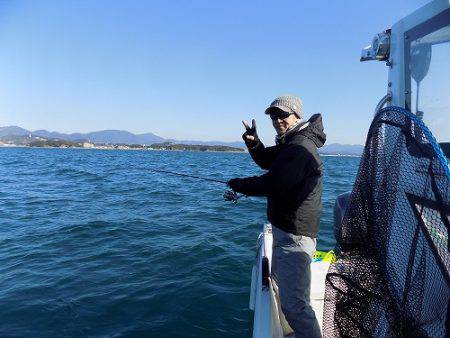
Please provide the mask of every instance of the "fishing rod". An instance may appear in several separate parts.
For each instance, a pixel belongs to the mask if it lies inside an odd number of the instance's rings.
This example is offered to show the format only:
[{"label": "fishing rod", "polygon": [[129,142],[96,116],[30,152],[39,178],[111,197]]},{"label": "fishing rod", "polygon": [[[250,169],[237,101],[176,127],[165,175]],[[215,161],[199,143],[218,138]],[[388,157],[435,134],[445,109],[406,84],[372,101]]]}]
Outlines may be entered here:
[{"label": "fishing rod", "polygon": [[202,180],[215,182],[225,184],[227,185],[228,183],[229,182],[225,181],[214,179],[196,176],[195,175],[191,175],[179,173],[177,173],[169,171],[157,169],[150,169],[151,171],[169,174],[179,176],[188,177],[197,179]]},{"label": "fishing rod", "polygon": [[[149,170],[155,172],[168,174],[178,176],[192,178],[200,180],[213,182],[228,185],[228,182],[226,181],[209,178],[202,177],[193,175],[178,173],[170,171],[158,169],[154,169],[150,168]],[[225,200],[230,201],[231,201],[236,204],[238,199],[245,195],[239,195],[235,192],[234,191],[229,189],[230,190],[226,190],[223,196]]]}]

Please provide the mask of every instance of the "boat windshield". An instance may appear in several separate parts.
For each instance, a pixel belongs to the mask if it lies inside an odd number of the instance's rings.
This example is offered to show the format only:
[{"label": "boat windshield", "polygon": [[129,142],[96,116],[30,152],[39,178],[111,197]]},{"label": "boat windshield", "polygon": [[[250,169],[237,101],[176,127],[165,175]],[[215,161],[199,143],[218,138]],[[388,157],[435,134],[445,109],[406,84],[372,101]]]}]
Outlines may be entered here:
[{"label": "boat windshield", "polygon": [[439,143],[450,143],[450,90],[449,86],[450,72],[450,9],[405,33],[406,77],[406,107],[415,114],[421,116]]}]

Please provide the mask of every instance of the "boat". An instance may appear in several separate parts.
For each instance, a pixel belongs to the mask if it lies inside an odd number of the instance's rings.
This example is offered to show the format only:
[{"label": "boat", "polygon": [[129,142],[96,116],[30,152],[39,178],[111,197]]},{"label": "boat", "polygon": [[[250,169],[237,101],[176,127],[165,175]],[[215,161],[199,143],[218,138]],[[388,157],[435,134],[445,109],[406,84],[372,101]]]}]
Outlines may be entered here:
[{"label": "boat", "polygon": [[[348,336],[434,336],[449,336],[450,270],[449,224],[450,218],[450,168],[448,162],[450,155],[450,81],[450,0],[434,0],[375,36],[370,45],[362,50],[361,61],[375,60],[385,62],[388,69],[387,93],[377,104],[353,191],[337,196],[334,211],[334,224],[337,241],[335,262],[334,253],[318,253],[319,258],[311,263],[311,303],[325,337]],[[276,287],[271,278],[272,242],[272,225],[265,224],[257,242],[257,255],[252,271],[249,307],[254,311],[253,324],[253,338],[294,336],[282,313]],[[379,239],[371,237],[375,230],[381,232]],[[370,191],[363,191],[367,185]]]},{"label": "boat", "polygon": [[[293,331],[285,319],[282,312],[277,290],[271,279],[270,274],[272,259],[272,243],[273,241],[271,224],[265,224],[257,242],[257,254],[255,264],[252,269],[252,275],[251,290],[249,308],[254,311],[253,337],[282,337],[292,335]],[[311,277],[312,281],[310,294],[312,306],[320,324],[322,321],[324,300],[325,282],[325,278],[330,264],[334,259],[334,255],[333,251],[326,252],[316,251],[313,260],[311,270]]]}]

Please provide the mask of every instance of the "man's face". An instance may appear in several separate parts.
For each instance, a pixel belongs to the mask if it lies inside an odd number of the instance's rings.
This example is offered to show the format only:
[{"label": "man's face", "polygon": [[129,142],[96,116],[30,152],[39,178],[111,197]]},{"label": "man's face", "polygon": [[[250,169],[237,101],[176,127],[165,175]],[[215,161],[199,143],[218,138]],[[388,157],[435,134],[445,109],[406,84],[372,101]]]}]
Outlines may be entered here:
[{"label": "man's face", "polygon": [[290,127],[294,125],[298,122],[298,118],[295,114],[291,114],[288,116],[284,118],[283,114],[271,114],[270,117],[271,117],[273,126],[279,136],[284,134]]}]

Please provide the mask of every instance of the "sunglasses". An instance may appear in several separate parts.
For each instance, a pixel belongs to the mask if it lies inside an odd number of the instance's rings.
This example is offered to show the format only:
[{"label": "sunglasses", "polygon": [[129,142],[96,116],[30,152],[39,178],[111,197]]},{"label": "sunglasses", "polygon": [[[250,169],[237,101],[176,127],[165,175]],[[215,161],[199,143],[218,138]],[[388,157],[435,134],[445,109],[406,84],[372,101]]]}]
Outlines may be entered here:
[{"label": "sunglasses", "polygon": [[281,111],[273,114],[270,114],[270,118],[274,121],[278,120],[279,119],[283,120],[287,118],[291,115],[293,115],[293,113],[283,112],[285,111]]}]

